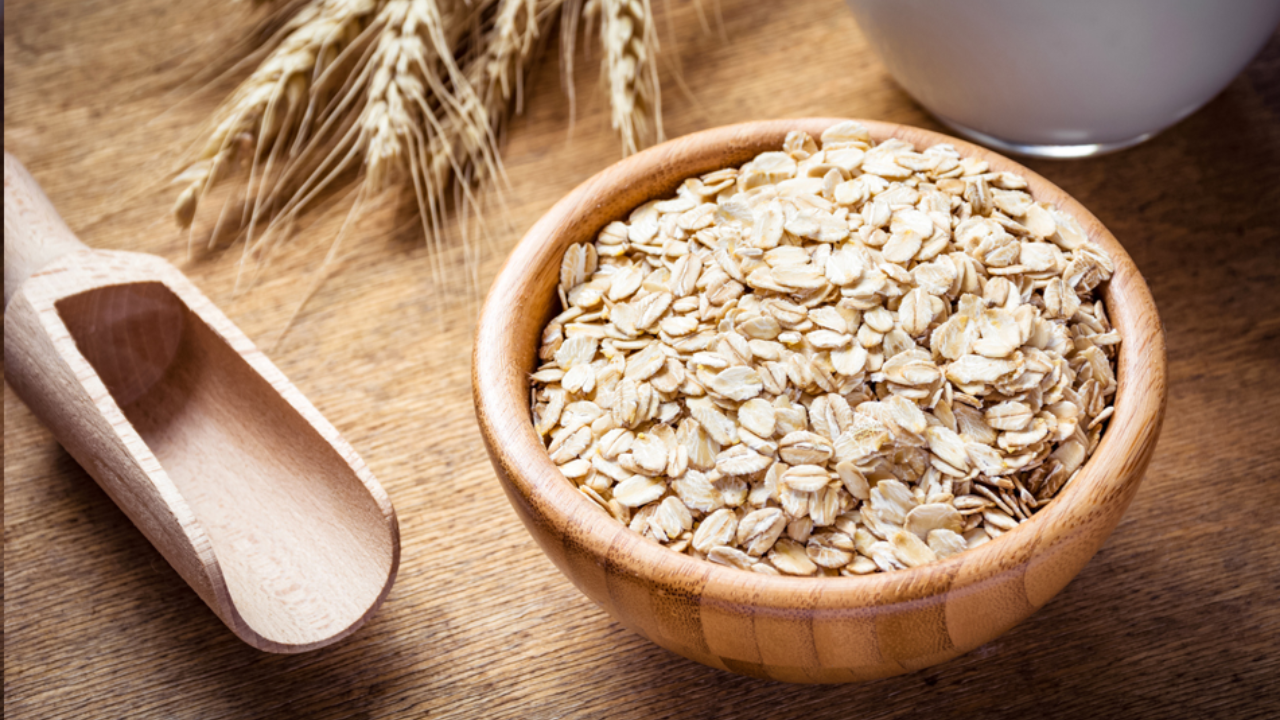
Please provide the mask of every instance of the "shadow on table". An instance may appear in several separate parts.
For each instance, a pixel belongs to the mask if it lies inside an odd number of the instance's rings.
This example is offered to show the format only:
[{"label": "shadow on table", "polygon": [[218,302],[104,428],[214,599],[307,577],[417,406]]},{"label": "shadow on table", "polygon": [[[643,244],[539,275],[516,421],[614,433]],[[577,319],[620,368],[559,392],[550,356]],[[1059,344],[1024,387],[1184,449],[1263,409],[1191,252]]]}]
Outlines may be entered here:
[{"label": "shadow on table", "polygon": [[[1235,618],[1235,632],[1266,634],[1243,598],[1214,599],[1216,592],[1202,581],[1203,566],[1186,558],[1159,560],[1163,549],[1106,549],[1053,601],[1007,635],[964,656],[922,671],[868,683],[839,686],[792,685],[743,677],[701,666],[645,642],[602,659],[592,676],[607,683],[592,696],[628,699],[610,709],[620,716],[715,718],[785,717],[806,718],[1016,717],[1057,718],[1104,717],[1179,717],[1194,710],[1209,718],[1231,708],[1261,707],[1267,696],[1278,699],[1267,669],[1265,644],[1223,643],[1219,625],[1206,625],[1205,618]],[[563,717],[595,717],[594,706],[583,705]],[[1205,688],[1219,691],[1206,697]]]}]

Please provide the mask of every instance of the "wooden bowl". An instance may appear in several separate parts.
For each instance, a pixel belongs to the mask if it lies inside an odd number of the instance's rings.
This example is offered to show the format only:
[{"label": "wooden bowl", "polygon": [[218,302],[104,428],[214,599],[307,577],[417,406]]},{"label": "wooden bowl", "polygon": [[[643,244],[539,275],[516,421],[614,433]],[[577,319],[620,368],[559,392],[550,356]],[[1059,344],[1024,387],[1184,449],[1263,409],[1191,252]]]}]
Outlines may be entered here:
[{"label": "wooden bowl", "polygon": [[929,131],[886,123],[862,121],[878,142],[895,136],[922,148],[945,142],[988,162],[994,171],[1014,171],[1027,179],[1032,195],[1070,213],[1115,262],[1115,274],[1101,292],[1113,324],[1122,333],[1114,414],[1098,448],[1073,481],[1053,501],[1015,529],[979,547],[928,566],[860,577],[800,578],[744,572],[679,554],[645,539],[599,511],[558,472],[532,426],[528,386],[543,326],[560,307],[556,294],[561,255],[569,244],[593,240],[602,227],[650,199],[670,195],[685,178],[747,161],[763,150],[779,149],[788,131],[801,129],[816,137],[837,119],[801,119],[747,123],[691,134],[632,156],[590,178],[553,207],[517,245],[491,289],[478,324],[473,353],[473,396],[480,428],[498,476],[516,512],[547,555],[578,588],[622,624],[667,649],[710,666],[752,676],[794,682],[849,682],[891,676],[944,662],[994,639],[1050,600],[1083,568],[1115,527],[1135,493],[1156,445],[1166,398],[1165,341],[1149,288],[1124,249],[1092,214],[1056,186],[1022,166],[981,147]]}]

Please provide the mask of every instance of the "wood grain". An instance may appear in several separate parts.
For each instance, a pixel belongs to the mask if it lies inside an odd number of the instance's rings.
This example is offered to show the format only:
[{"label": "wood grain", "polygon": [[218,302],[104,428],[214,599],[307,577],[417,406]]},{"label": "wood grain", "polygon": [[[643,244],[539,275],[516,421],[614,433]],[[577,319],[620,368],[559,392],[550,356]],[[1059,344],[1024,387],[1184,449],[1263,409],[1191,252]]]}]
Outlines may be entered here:
[{"label": "wood grain", "polygon": [[143,253],[91,250],[73,238],[37,185],[17,160],[5,153],[5,250],[24,270],[5,279],[5,381],[228,627],[251,646],[275,652],[299,652],[328,645],[354,632],[378,608],[393,583],[399,559],[398,524],[389,500],[362,460],[277,368],[170,263]]},{"label": "wood grain", "polygon": [[6,152],[4,156],[5,180],[4,211],[4,304],[7,310],[9,302],[20,287],[31,275],[60,257],[89,249],[76,238],[41,189],[15,158]]},{"label": "wood grain", "polygon": [[[430,253],[397,199],[356,227],[338,267],[282,343],[270,349],[341,223],[341,207],[280,251],[249,292],[235,292],[240,245],[187,255],[186,242],[165,217],[174,195],[159,179],[234,81],[184,83],[201,67],[228,68],[223,49],[250,27],[223,4],[128,0],[109,4],[9,1],[5,8],[5,146],[21,156],[79,236],[94,247],[156,253],[178,265],[284,372],[357,450],[386,488],[399,514],[404,558],[396,585],[378,613],[358,634],[332,647],[295,657],[263,654],[234,639],[124,515],[5,388],[5,710],[8,717],[370,718],[435,717],[874,717],[1267,717],[1280,703],[1280,525],[1280,438],[1274,431],[1280,397],[1280,215],[1280,38],[1213,103],[1152,141],[1118,155],[1067,163],[1027,163],[1089,208],[1119,239],[1149,282],[1167,332],[1170,394],[1164,429],[1146,478],[1119,527],[1082,573],[1047,605],[995,642],[928,670],[859,685],[805,688],[740,677],[683,659],[629,632],[583,596],[530,540],[494,477],[471,412],[468,353],[478,303],[518,238],[561,197],[619,157],[593,56],[577,61],[578,112],[572,137],[553,55],[527,84],[527,110],[509,128],[504,155],[512,185],[506,213],[468,256],[457,237]],[[838,0],[779,3],[720,0],[730,44],[703,33],[689,4],[671,2],[681,66],[697,104],[680,93],[667,65],[663,77],[668,134],[769,117],[860,116],[940,130],[886,75]],[[448,273],[440,284],[431,279],[436,257]]]}]

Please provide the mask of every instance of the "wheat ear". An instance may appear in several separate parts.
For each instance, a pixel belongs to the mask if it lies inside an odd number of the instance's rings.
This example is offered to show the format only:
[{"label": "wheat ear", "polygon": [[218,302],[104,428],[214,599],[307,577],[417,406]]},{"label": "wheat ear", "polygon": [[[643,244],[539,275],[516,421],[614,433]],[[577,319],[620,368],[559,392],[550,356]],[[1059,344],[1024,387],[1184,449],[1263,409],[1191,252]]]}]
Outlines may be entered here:
[{"label": "wheat ear", "polygon": [[663,139],[660,93],[656,60],[659,49],[658,37],[649,0],[600,0],[598,7],[604,56],[602,68],[610,98],[612,127],[620,136],[624,154],[632,154],[645,145]]},{"label": "wheat ear", "polygon": [[234,164],[248,154],[255,167],[279,146],[301,126],[313,82],[359,34],[361,27],[377,6],[373,0],[325,0],[304,6],[284,28],[281,42],[216,112],[206,141],[193,162],[175,180],[183,186],[172,213],[180,227],[190,227],[201,198],[212,185],[225,176]]},{"label": "wheat ear", "polygon": [[[612,122],[627,154],[663,136],[656,59],[658,40],[649,0],[296,0],[302,7],[272,38],[264,61],[221,107],[194,162],[178,177],[183,187],[173,212],[180,226],[190,227],[203,196],[236,162],[251,159],[247,184],[223,206],[213,238],[233,198],[245,198],[240,228],[248,227],[244,253],[265,260],[277,238],[288,235],[303,210],[356,171],[361,171],[349,216],[326,257],[326,269],[353,217],[374,194],[401,181],[412,186],[426,240],[439,247],[446,205],[451,193],[460,215],[464,251],[469,254],[466,215],[481,210],[472,187],[481,178],[498,180],[498,201],[505,178],[497,148],[504,121],[524,104],[524,75],[558,17],[563,21],[562,40],[571,40],[581,16],[600,21],[604,52],[603,68],[612,110]],[[259,217],[269,218],[265,232],[254,238]]]}]

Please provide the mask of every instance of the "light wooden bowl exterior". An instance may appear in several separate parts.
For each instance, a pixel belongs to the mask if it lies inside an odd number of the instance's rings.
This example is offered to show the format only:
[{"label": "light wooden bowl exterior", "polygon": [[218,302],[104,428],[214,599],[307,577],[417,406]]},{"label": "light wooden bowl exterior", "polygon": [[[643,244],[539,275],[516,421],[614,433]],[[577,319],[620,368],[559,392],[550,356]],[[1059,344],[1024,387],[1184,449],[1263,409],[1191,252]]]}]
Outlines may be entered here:
[{"label": "light wooden bowl exterior", "polygon": [[895,136],[922,148],[943,142],[1028,179],[1033,196],[1068,211],[1115,262],[1115,272],[1103,294],[1112,321],[1122,334],[1114,417],[1094,455],[1055,500],[1016,529],[980,547],[935,564],[897,572],[850,578],[794,578],[743,572],[678,554],[652,543],[597,510],[563,478],[543,448],[530,420],[529,382],[542,327],[558,306],[555,292],[561,255],[569,244],[592,240],[603,226],[650,199],[672,193],[685,178],[723,167],[739,165],[763,150],[779,148],[788,131],[801,129],[816,137],[837,119],[805,119],[758,122],[718,128],[679,138],[626,159],[595,175],[554,206],[520,241],[490,291],[477,328],[473,359],[473,394],[479,425],[497,474],[516,512],[548,556],[584,593],[624,625],[661,646],[706,665],[756,677],[793,682],[849,682],[891,676],[944,662],[996,638],[1045,604],[1077,574],[1107,539],[1134,495],[1156,445],[1166,398],[1165,341],[1152,296],[1130,257],[1106,228],[1078,202],[1037,174],[991,151],[941,134],[893,124],[863,121],[878,142]]}]

